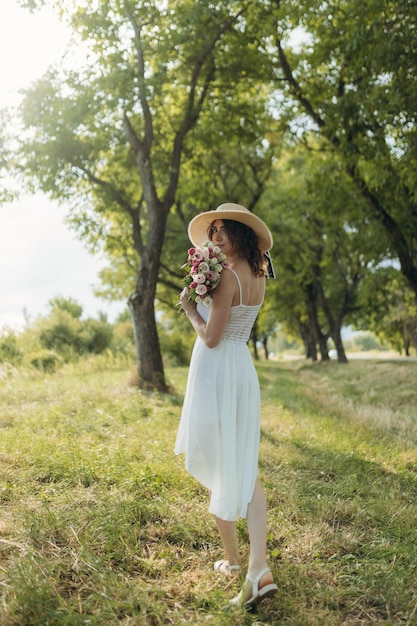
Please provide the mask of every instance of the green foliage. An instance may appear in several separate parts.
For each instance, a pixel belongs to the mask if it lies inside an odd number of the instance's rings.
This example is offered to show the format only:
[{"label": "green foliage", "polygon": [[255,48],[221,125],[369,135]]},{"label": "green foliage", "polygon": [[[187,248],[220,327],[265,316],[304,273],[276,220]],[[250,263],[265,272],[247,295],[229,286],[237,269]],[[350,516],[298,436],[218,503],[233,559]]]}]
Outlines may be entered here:
[{"label": "green foliage", "polygon": [[366,332],[362,332],[355,335],[353,339],[353,346],[361,351],[380,350],[383,348],[377,338],[372,333]]},{"label": "green foliage", "polygon": [[[280,93],[280,117],[287,122],[289,133],[307,143],[312,133],[325,139],[327,151],[336,154],[365,204],[364,226],[382,224],[388,240],[391,254],[398,257],[402,272],[417,296],[417,275],[415,233],[417,227],[416,196],[416,126],[414,98],[416,91],[416,43],[415,32],[417,20],[416,4],[410,1],[402,3],[380,0],[332,0],[324,3],[320,0],[311,0],[305,3],[282,2],[277,6],[274,19],[261,21],[266,54],[273,57],[277,65],[274,75]],[[290,42],[295,26],[301,35],[299,45],[292,47]],[[269,13],[273,3],[261,4],[259,11]],[[322,188],[327,187],[327,179],[323,179]]]},{"label": "green foliage", "polygon": [[112,344],[113,330],[111,325],[105,321],[92,319],[88,319],[84,322],[80,339],[81,341],[82,349],[89,353],[100,354],[109,348]]},{"label": "green foliage", "polygon": [[[19,113],[22,126],[14,136],[15,159],[4,144],[3,160],[34,188],[40,188],[70,205],[69,222],[92,251],[104,251],[110,265],[102,271],[100,293],[110,298],[125,298],[136,290],[150,297],[149,315],[153,315],[154,289],[157,281],[158,308],[171,307],[182,282],[177,269],[188,244],[184,228],[191,216],[224,200],[241,201],[267,218],[275,234],[279,276],[274,301],[278,321],[306,342],[313,322],[324,343],[358,309],[357,286],[371,266],[376,267],[383,256],[397,259],[411,289],[417,294],[416,233],[417,166],[415,103],[417,67],[416,33],[417,13],[415,1],[333,0],[238,2],[120,2],[116,0],[81,5],[75,0],[28,0],[22,4],[32,8],[55,7],[74,29],[74,45],[84,46],[86,63],[74,69],[53,68],[28,90]],[[390,323],[391,342],[413,344],[415,333],[409,322],[410,304],[405,299]],[[144,333],[150,343],[156,333]]]},{"label": "green foliage", "polygon": [[49,316],[38,318],[32,331],[37,335],[40,346],[44,349],[57,352],[66,362],[83,353],[99,353],[107,349],[110,345],[112,334],[111,326],[104,320],[95,320],[91,319],[81,320],[82,312],[82,306],[71,298],[55,297],[49,302],[50,312]]},{"label": "green foliage", "polygon": [[191,350],[194,340],[194,339],[174,330],[160,332],[161,342],[161,349],[166,365],[172,367],[187,366],[189,362],[191,354]]},{"label": "green foliage", "polygon": [[56,352],[52,350],[48,350],[44,349],[39,351],[35,353],[28,353],[25,357],[25,361],[34,367],[42,372],[51,373],[55,372],[63,363],[62,356]]},{"label": "green foliage", "polygon": [[6,362],[13,365],[17,365],[21,363],[23,356],[22,350],[20,349],[16,332],[6,328],[1,332],[0,337],[0,363]]},{"label": "green foliage", "polygon": [[[268,282],[268,293],[267,306],[271,325],[281,323],[289,334],[300,337],[305,342],[307,355],[312,342],[316,345],[321,334],[324,345],[331,335],[336,342],[342,323],[349,323],[349,317],[357,307],[357,288],[370,268],[386,255],[386,241],[380,227],[374,227],[374,235],[370,236],[371,226],[365,231],[362,227],[366,205],[347,176],[339,159],[324,152],[322,142],[314,145],[310,136],[311,147],[301,146],[283,151],[280,159],[275,162],[272,174],[262,200],[262,206],[273,206],[275,210],[265,209],[266,219],[273,229],[275,243],[272,254],[276,267],[277,280]],[[276,188],[279,183],[280,195],[276,196]]]},{"label": "green foliage", "polygon": [[417,354],[417,310],[414,295],[399,270],[391,266],[382,266],[377,268],[367,276],[361,288],[358,302],[359,306],[355,316],[355,327],[367,327],[383,341],[401,353],[410,354],[410,349],[414,349]]},{"label": "green foliage", "polygon": [[65,311],[72,317],[76,319],[80,319],[82,315],[83,311],[82,307],[78,302],[71,298],[65,298],[60,296],[56,296],[48,302],[51,312],[54,313],[60,311]]},{"label": "green foliage", "polygon": [[111,345],[111,351],[116,354],[120,354],[130,356],[133,360],[135,357],[135,345],[133,327],[129,314],[127,320],[120,316],[113,326]]},{"label": "green foliage", "polygon": [[[54,370],[60,363],[78,359],[81,355],[100,354],[110,350],[125,353],[130,350],[132,331],[130,322],[130,332],[117,330],[117,338],[113,344],[113,334],[118,325],[113,325],[108,322],[105,316],[99,314],[98,319],[89,318],[81,319],[82,308],[75,300],[58,297],[50,301],[50,313],[45,316],[40,316],[26,327],[23,331],[12,335],[9,333],[4,336],[5,345],[2,353],[7,350],[10,356],[13,350],[16,356],[14,362],[18,363],[23,359],[46,371]],[[124,334],[125,338],[121,339]]]},{"label": "green foliage", "polygon": [[299,340],[286,333],[279,330],[274,337],[272,341],[272,350],[277,354],[286,353],[290,353],[297,354],[301,356],[303,347]]},{"label": "green foliage", "polygon": [[83,343],[81,337],[82,327],[82,323],[79,319],[75,318],[68,312],[59,308],[49,316],[38,323],[40,344],[45,348],[49,350],[54,350],[63,355],[66,360],[70,360],[73,356],[82,352],[83,348]]}]

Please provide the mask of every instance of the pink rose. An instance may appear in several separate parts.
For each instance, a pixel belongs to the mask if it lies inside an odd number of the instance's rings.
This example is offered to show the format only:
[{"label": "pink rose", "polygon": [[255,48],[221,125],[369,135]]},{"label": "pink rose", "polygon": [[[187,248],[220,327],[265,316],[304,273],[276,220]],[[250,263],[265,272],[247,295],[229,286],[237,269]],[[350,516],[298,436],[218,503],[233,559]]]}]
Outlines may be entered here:
[{"label": "pink rose", "polygon": [[198,262],[199,261],[203,260],[204,256],[204,253],[202,249],[200,248],[196,248],[194,254],[194,260],[195,258]]},{"label": "pink rose", "polygon": [[206,279],[204,275],[205,274],[198,273],[194,275],[194,282],[196,282],[198,284],[204,283]]},{"label": "pink rose", "polygon": [[215,272],[214,272],[211,270],[209,270],[206,274],[208,280],[210,280],[212,282],[218,278],[218,277]]}]

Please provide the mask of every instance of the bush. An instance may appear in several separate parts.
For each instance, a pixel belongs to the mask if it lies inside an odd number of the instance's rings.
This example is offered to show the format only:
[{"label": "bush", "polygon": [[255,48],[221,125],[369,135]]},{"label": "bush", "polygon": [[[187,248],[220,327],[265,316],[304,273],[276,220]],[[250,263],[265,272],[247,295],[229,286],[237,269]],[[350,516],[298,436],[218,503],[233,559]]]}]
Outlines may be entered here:
[{"label": "bush", "polygon": [[79,319],[66,310],[57,308],[46,318],[40,321],[39,328],[39,340],[42,347],[60,354],[67,361],[73,360],[76,357],[83,354],[99,354],[104,352],[111,346],[113,331],[111,324],[104,320],[98,320],[91,318],[84,321]]},{"label": "bush", "polygon": [[63,356],[65,360],[70,360],[74,355],[82,353],[82,342],[80,336],[82,329],[82,322],[78,319],[74,317],[68,312],[64,310],[57,309],[47,318],[41,320],[39,331],[39,340],[43,348],[56,352]]},{"label": "bush", "polygon": [[361,351],[382,350],[382,347],[377,338],[372,333],[365,332],[358,334],[353,338],[353,342],[356,347]]},{"label": "bush", "polygon": [[82,323],[82,330],[80,335],[81,349],[86,352],[96,354],[101,354],[110,347],[113,335],[113,330],[111,325],[105,321],[92,319],[91,318]]},{"label": "bush", "polygon": [[130,317],[121,321],[120,318],[113,327],[113,333],[111,345],[111,350],[116,354],[121,354],[131,358],[135,358],[136,352],[134,333],[132,321]]},{"label": "bush", "polygon": [[50,373],[54,372],[62,365],[63,361],[62,357],[54,351],[50,350],[41,350],[40,352],[28,354],[26,358],[30,365],[43,372]]},{"label": "bush", "polygon": [[187,336],[185,339],[180,335],[176,333],[165,333],[160,330],[160,338],[161,350],[165,364],[173,367],[180,366],[187,366],[189,363],[193,341],[190,342]]},{"label": "bush", "polygon": [[5,362],[16,365],[21,363],[23,356],[23,354],[18,345],[16,335],[13,331],[9,330],[5,330],[3,335],[0,338],[0,362]]}]

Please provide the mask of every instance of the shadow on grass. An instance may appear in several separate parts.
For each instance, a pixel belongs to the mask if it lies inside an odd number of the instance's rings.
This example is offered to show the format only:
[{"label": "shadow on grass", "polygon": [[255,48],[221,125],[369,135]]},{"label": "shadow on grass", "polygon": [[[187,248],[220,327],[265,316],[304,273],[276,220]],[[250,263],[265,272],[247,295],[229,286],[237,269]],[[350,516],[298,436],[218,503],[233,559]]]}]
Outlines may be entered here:
[{"label": "shadow on grass", "polygon": [[[310,611],[307,607],[316,604],[317,612],[324,611],[328,614],[322,623],[337,624],[414,624],[408,618],[413,615],[415,598],[411,590],[415,589],[417,553],[416,547],[415,512],[417,497],[417,482],[414,476],[389,471],[376,462],[366,460],[357,455],[339,453],[327,448],[314,446],[298,441],[287,441],[284,445],[285,459],[280,467],[273,461],[261,459],[260,468],[265,477],[271,525],[269,543],[274,570],[285,589],[282,600],[285,607],[283,613],[289,615],[293,609],[294,598],[298,598],[298,610],[304,602],[306,614]],[[275,437],[265,434],[270,442],[283,446]],[[313,610],[310,624],[317,624]]]},{"label": "shadow on grass", "polygon": [[278,414],[267,414],[262,430],[263,449],[260,456],[260,470],[267,492],[270,526],[268,545],[271,563],[280,589],[280,609],[275,609],[275,623],[305,625],[331,624],[362,625],[366,624],[411,625],[415,623],[417,575],[415,565],[417,561],[415,518],[417,498],[417,483],[414,462],[405,463],[401,470],[390,449],[391,462],[387,465],[387,454],[390,439],[370,430],[363,425],[353,425],[336,411],[329,412],[319,399],[304,396],[310,389],[300,381],[299,372],[273,363],[258,366],[266,409],[276,404]]}]

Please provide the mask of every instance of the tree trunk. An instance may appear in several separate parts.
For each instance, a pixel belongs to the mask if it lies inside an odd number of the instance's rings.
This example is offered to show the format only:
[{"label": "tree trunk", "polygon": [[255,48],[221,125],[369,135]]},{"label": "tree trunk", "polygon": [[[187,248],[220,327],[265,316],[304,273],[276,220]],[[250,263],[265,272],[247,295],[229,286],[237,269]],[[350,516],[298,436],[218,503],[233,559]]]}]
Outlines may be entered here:
[{"label": "tree trunk", "polygon": [[332,338],[334,342],[338,357],[338,363],[349,363],[345,353],[343,342],[341,336],[341,326],[335,325],[332,331]]},{"label": "tree trunk", "polygon": [[128,303],[132,318],[137,355],[138,371],[139,379],[138,386],[147,389],[156,389],[161,392],[167,392],[168,388],[165,382],[163,363],[161,353],[155,318],[154,304],[146,294],[142,296],[136,290],[129,298]]},{"label": "tree trunk", "polygon": [[[321,361],[325,361],[329,360],[329,356],[328,352],[327,343],[329,337],[329,333],[323,333],[320,327],[317,310],[317,291],[314,283],[311,283],[306,286],[307,301],[306,302],[309,319],[309,323],[311,327],[311,331],[315,339],[315,343],[318,343],[321,357]],[[317,354],[317,348],[316,350],[316,356]]]},{"label": "tree trunk", "polygon": [[315,334],[312,329],[310,319],[307,323],[303,323],[300,319],[297,319],[299,333],[304,345],[306,359],[311,358],[314,362],[318,361],[317,348],[317,344]]},{"label": "tree trunk", "polygon": [[262,343],[264,351],[264,355],[266,360],[269,360],[269,353],[267,344],[268,340],[268,338],[267,336],[263,338]]},{"label": "tree trunk", "polygon": [[128,300],[129,309],[132,317],[137,356],[138,374],[138,386],[147,389],[155,389],[163,393],[170,391],[165,381],[164,370],[155,316],[155,302],[156,288],[159,271],[159,264],[166,226],[167,209],[156,203],[152,208],[152,214],[146,246],[142,246],[140,256],[141,260],[138,272],[135,292],[131,294]]},{"label": "tree trunk", "polygon": [[328,348],[327,343],[329,336],[328,334],[324,334],[320,331],[318,338],[319,344],[319,348],[321,356],[321,361],[324,362],[330,360]]},{"label": "tree trunk", "polygon": [[313,268],[316,278],[316,287],[322,308],[326,318],[329,328],[329,335],[334,341],[338,356],[338,363],[348,363],[341,336],[342,321],[348,310],[349,302],[359,281],[359,273],[349,288],[345,285],[342,302],[339,307],[337,317],[333,316],[329,303],[326,298],[321,280],[320,269],[319,265],[317,265]]},{"label": "tree trunk", "polygon": [[314,362],[318,361],[317,342],[317,337],[315,327],[310,317],[307,325],[306,346],[306,358],[311,358]]},{"label": "tree trunk", "polygon": [[317,360],[317,342],[319,345],[320,353],[321,357],[321,361],[325,361],[329,360],[329,356],[328,352],[327,343],[329,337],[329,333],[323,333],[320,327],[317,310],[317,292],[314,284],[311,283],[306,286],[306,292],[307,298],[306,303],[309,319],[310,332],[312,336],[312,342],[314,339],[316,358],[312,360]]},{"label": "tree trunk", "polygon": [[257,323],[255,320],[255,324],[252,328],[250,339],[252,343],[253,349],[253,357],[255,360],[259,360],[259,355],[257,347],[258,336],[257,333]]}]

